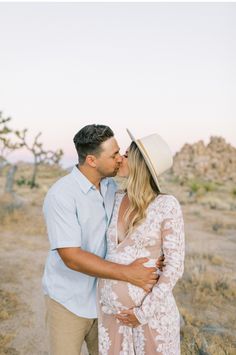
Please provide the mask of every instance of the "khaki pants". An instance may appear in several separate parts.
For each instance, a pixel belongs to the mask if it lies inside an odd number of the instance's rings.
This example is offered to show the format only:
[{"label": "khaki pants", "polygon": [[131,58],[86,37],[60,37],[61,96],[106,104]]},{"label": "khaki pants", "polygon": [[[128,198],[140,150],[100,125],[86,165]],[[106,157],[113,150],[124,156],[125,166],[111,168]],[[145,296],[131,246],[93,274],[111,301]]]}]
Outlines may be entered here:
[{"label": "khaki pants", "polygon": [[98,338],[97,319],[89,319],[80,317],[74,314],[57,302],[45,295],[46,307],[46,323],[49,339],[50,355],[80,355],[83,342],[84,340],[86,342],[88,349],[90,355],[98,355]]}]

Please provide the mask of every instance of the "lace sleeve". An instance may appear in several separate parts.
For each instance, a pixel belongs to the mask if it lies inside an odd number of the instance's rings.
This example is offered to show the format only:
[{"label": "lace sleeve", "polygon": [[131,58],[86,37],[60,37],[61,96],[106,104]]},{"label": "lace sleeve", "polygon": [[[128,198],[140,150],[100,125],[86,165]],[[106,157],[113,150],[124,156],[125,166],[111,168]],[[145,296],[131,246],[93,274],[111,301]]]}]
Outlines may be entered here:
[{"label": "lace sleeve", "polygon": [[134,308],[134,313],[141,324],[146,324],[153,316],[160,305],[160,301],[167,298],[169,294],[170,294],[178,279],[182,276],[184,268],[184,226],[181,208],[175,197],[171,196],[167,196],[166,201],[163,206],[164,210],[163,215],[163,219],[161,231],[162,239],[162,246],[165,259],[165,266],[157,283],[149,294],[145,298],[141,306]]}]

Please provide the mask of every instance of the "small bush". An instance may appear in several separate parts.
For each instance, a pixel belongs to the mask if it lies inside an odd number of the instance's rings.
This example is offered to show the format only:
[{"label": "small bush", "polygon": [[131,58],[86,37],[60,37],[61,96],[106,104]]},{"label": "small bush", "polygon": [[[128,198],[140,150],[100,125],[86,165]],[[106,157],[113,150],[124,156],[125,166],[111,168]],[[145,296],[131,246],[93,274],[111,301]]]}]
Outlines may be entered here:
[{"label": "small bush", "polygon": [[20,178],[16,180],[16,184],[19,186],[22,186],[27,184],[27,181],[25,177],[21,176]]},{"label": "small bush", "polygon": [[216,222],[217,223],[213,223],[212,228],[213,231],[217,232],[224,226],[220,223]]},{"label": "small bush", "polygon": [[216,185],[214,183],[210,182],[204,182],[203,185],[204,190],[207,192],[211,192],[215,190],[216,189]]},{"label": "small bush", "polygon": [[201,186],[198,182],[194,181],[193,181],[189,183],[190,193],[194,194],[198,192],[200,190]]},{"label": "small bush", "polygon": [[27,180],[25,177],[21,176],[20,178],[16,180],[16,184],[19,186],[24,186],[26,185],[30,187],[31,188],[38,188],[39,186],[39,184],[34,182],[31,180]]}]

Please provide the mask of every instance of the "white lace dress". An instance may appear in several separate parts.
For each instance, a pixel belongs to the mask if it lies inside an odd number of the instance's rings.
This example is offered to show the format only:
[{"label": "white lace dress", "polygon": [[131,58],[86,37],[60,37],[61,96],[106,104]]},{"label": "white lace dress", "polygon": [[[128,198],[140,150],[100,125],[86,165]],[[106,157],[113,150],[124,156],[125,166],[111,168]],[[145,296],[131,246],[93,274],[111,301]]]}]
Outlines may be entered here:
[{"label": "white lace dress", "polygon": [[[184,227],[182,214],[180,206],[175,197],[170,195],[160,195],[148,206],[146,219],[140,225],[119,244],[117,237],[117,222],[120,204],[125,193],[118,192],[116,196],[113,214],[107,235],[108,246],[106,259],[121,264],[128,264],[141,257],[147,257],[151,259],[157,259],[163,252],[165,257],[165,266],[157,283],[149,294],[142,289],[126,282],[104,279],[100,279],[98,283],[99,333],[99,355],[149,355],[153,354],[172,355],[180,355],[180,324],[179,313],[172,292],[174,286],[183,273],[184,261]],[[141,325],[135,328],[123,325],[117,321],[114,315],[119,311],[132,307]]]}]

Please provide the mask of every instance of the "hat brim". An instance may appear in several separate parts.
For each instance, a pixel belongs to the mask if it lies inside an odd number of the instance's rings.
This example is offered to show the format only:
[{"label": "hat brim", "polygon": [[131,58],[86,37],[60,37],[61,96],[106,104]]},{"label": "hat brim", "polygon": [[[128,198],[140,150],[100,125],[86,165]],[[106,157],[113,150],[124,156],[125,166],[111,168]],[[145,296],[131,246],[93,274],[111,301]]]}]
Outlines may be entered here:
[{"label": "hat brim", "polygon": [[144,147],[139,140],[135,139],[135,138],[132,133],[131,133],[129,129],[126,128],[128,134],[133,142],[135,142],[139,149],[145,161],[152,176],[160,192],[161,192],[160,185],[157,176],[155,172],[155,170],[149,158],[147,153],[146,152]]}]

